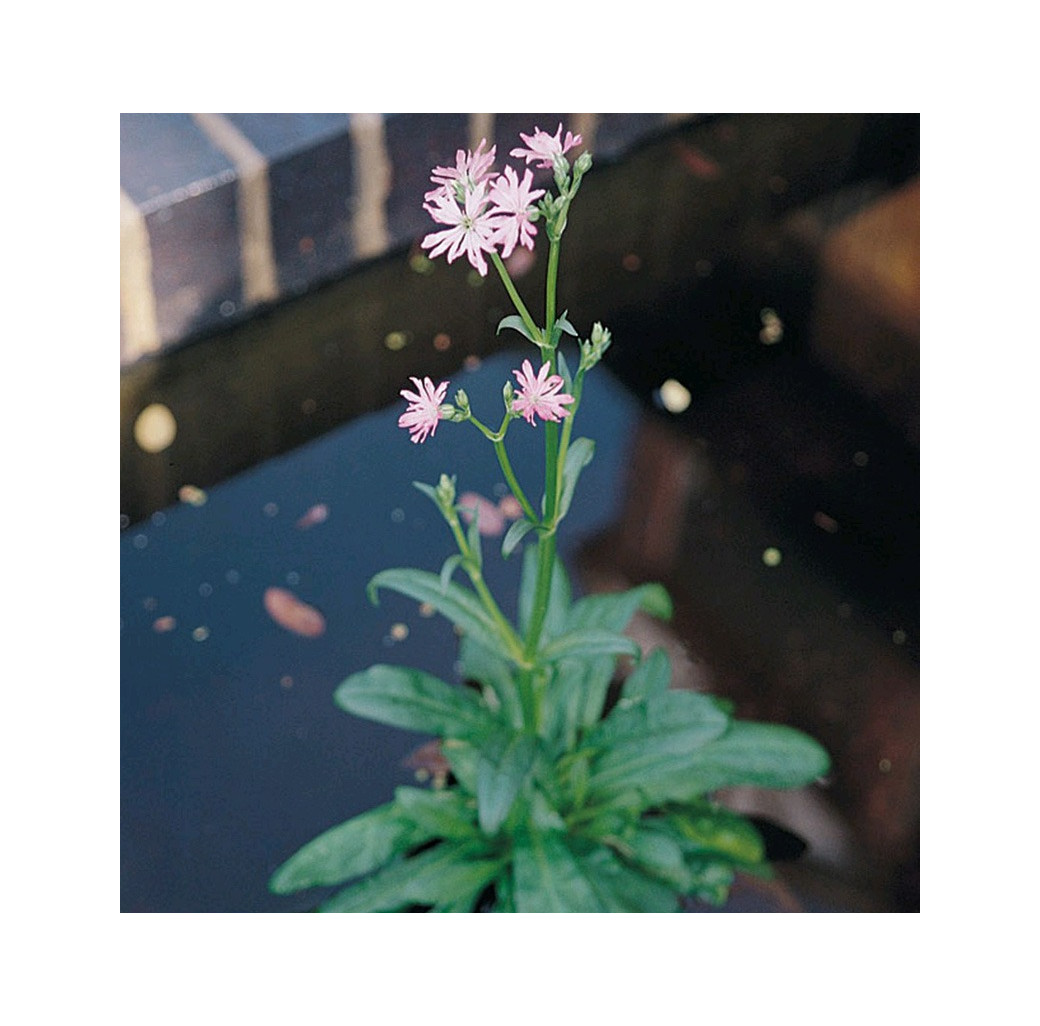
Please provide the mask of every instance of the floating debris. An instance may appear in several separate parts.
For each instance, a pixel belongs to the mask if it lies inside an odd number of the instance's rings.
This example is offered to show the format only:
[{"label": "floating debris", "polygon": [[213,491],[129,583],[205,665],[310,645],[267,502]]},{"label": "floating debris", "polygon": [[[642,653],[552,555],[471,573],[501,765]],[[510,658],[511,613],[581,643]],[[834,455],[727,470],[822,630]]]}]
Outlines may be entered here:
[{"label": "floating debris", "polygon": [[208,496],[204,490],[193,485],[187,484],[181,487],[178,491],[178,497],[181,502],[197,507],[201,507],[207,502]]},{"label": "floating debris", "polygon": [[152,627],[156,633],[166,633],[174,630],[177,624],[176,619],[172,616],[166,615],[158,618],[153,622]]},{"label": "floating debris", "polygon": [[821,511],[816,511],[813,516],[813,522],[816,526],[829,533],[833,534],[838,532],[839,528],[838,522],[832,517]]},{"label": "floating debris", "polygon": [[467,523],[472,522],[476,510],[478,532],[482,535],[490,537],[498,536],[505,532],[506,518],[499,506],[475,492],[466,492],[457,500],[463,520]]},{"label": "floating debris", "polygon": [[192,632],[192,638],[196,641],[201,642],[207,640],[210,635],[209,628],[203,625],[195,628]]},{"label": "floating debris", "polygon": [[762,552],[762,562],[769,567],[776,567],[782,562],[782,555],[780,550],[774,547],[769,547]]},{"label": "floating debris", "polygon": [[302,601],[291,592],[279,587],[270,587],[265,590],[263,597],[263,604],[267,613],[279,626],[302,637],[315,638],[324,634],[326,627],[325,618],[318,610]]},{"label": "floating debris", "polygon": [[716,161],[702,151],[692,146],[686,144],[682,144],[677,147],[681,159],[686,168],[696,177],[706,180],[715,180],[722,174],[722,168]]},{"label": "floating debris", "polygon": [[298,529],[304,530],[327,521],[329,514],[329,506],[323,503],[319,503],[311,507],[297,520],[296,525]]},{"label": "floating debris", "polygon": [[510,493],[499,500],[498,508],[502,515],[509,519],[514,520],[519,519],[523,514],[522,508],[518,500]]},{"label": "floating debris", "polygon": [[677,380],[669,378],[662,383],[656,393],[656,398],[659,404],[669,412],[677,414],[685,411],[690,405],[692,398],[690,391]]},{"label": "floating debris", "polygon": [[760,311],[760,318],[762,325],[759,335],[760,341],[766,345],[773,345],[783,340],[784,328],[782,320],[772,308],[766,308]]}]

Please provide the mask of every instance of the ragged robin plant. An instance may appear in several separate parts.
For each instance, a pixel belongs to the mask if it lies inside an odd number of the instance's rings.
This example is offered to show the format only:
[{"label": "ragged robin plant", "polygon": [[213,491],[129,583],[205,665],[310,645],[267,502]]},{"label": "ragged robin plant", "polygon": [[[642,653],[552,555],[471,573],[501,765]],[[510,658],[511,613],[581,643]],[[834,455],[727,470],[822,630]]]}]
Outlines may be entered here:
[{"label": "ragged robin plant", "polygon": [[[269,886],[277,893],[339,886],[319,909],[330,912],[389,912],[422,908],[437,912],[678,912],[683,896],[724,904],[736,872],[769,875],[762,838],[751,823],[712,799],[719,789],[736,786],[786,788],[804,785],[828,772],[828,755],[814,740],[790,727],[737,720],[726,702],[706,694],[671,689],[671,665],[663,648],[644,654],[624,630],[638,610],[668,619],[672,600],[660,584],[573,599],[556,539],[583,469],[594,457],[594,440],[573,435],[585,382],[611,343],[611,331],[595,322],[584,339],[557,305],[559,255],[569,211],[592,161],[588,153],[567,157],[582,141],[560,126],[554,136],[537,128],[509,153],[525,164],[494,172],[495,148],[458,151],[454,167],[434,167],[424,206],[438,226],[421,246],[450,263],[463,255],[481,276],[493,266],[516,310],[497,329],[519,333],[534,349],[502,389],[504,410],[497,429],[484,424],[461,389],[447,402],[449,383],[413,378],[399,422],[416,444],[435,440],[440,423],[469,424],[487,438],[523,515],[503,536],[503,557],[522,549],[517,622],[509,621],[484,580],[478,513],[459,504],[454,476],[442,475],[436,484],[416,483],[442,515],[456,548],[439,570],[387,569],[369,581],[370,598],[386,588],[433,607],[459,629],[459,683],[449,683],[418,669],[378,664],[348,677],[335,691],[335,703],[348,713],[437,738],[451,774],[432,787],[399,786],[392,801],[331,828],[301,848],[274,873]],[[533,249],[540,230],[548,243],[544,320],[537,322],[514,286],[505,262],[517,246]],[[510,462],[506,439],[511,429],[544,431],[544,486],[537,502],[522,488]],[[630,666],[617,701],[607,708],[608,690],[620,666]],[[531,165],[552,172],[551,188],[535,188]]]}]

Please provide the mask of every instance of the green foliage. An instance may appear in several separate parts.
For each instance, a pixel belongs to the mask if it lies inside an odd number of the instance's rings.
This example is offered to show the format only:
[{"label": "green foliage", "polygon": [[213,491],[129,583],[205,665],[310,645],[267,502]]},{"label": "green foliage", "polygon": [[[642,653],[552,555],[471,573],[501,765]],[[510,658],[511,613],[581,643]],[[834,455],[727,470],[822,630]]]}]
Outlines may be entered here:
[{"label": "green foliage", "polygon": [[[781,788],[805,785],[828,771],[828,756],[814,740],[788,727],[735,720],[724,704],[710,696],[670,689],[671,670],[667,654],[659,648],[644,656],[622,632],[639,609],[670,616],[671,600],[658,584],[571,601],[567,576],[557,562],[544,635],[532,669],[520,669],[488,640],[494,634],[461,595],[453,595],[441,610],[470,629],[461,641],[459,669],[471,686],[453,685],[417,670],[379,664],[346,679],[334,693],[337,705],[356,715],[440,738],[453,776],[443,788],[398,787],[393,801],[330,829],[299,850],[271,877],[271,890],[283,894],[319,886],[346,885],[319,907],[322,912],[399,911],[417,906],[443,912],[472,912],[479,898],[499,912],[674,912],[682,895],[723,904],[737,872],[768,872],[762,840],[750,822],[713,802],[713,791],[735,785]],[[373,580],[426,601],[441,584],[433,575],[392,571]],[[538,694],[544,715],[534,731],[525,726],[522,699],[524,683]],[[604,714],[605,693],[622,657],[632,660],[615,706]],[[533,557],[525,553],[525,573],[534,576]]]}]

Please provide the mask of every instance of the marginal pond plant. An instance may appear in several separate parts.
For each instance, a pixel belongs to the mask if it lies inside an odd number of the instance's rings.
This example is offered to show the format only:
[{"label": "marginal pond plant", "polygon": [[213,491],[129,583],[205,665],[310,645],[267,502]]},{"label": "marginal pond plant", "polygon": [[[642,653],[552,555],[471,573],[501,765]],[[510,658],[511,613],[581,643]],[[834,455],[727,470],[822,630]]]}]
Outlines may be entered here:
[{"label": "marginal pond plant", "polygon": [[[431,256],[461,257],[484,277],[493,266],[516,310],[497,329],[519,333],[533,349],[502,388],[502,417],[496,429],[484,423],[462,389],[447,401],[449,383],[413,378],[399,422],[416,444],[435,440],[440,423],[470,424],[490,442],[521,515],[504,535],[501,554],[521,564],[516,622],[506,617],[483,577],[479,510],[461,504],[455,475],[416,484],[442,515],[455,548],[438,571],[395,567],[377,574],[367,585],[372,602],[386,589],[429,605],[453,623],[460,635],[457,684],[415,668],[377,664],[348,677],[335,691],[335,703],[348,713],[436,738],[449,771],[429,786],[399,786],[392,801],[333,827],[305,845],[274,873],[269,887],[280,894],[338,886],[319,911],[675,912],[684,896],[722,905],[738,872],[769,876],[763,839],[753,824],[713,799],[718,790],[736,786],[787,788],[805,785],[829,771],[828,755],[816,741],[791,727],[738,720],[727,702],[707,694],[672,689],[669,657],[662,648],[645,653],[624,631],[638,611],[667,620],[672,610],[671,598],[659,583],[574,599],[556,542],[582,473],[596,453],[594,439],[574,435],[585,383],[611,343],[611,331],[595,322],[584,339],[557,303],[558,257],[571,205],[593,161],[587,152],[567,158],[582,140],[559,127],[554,136],[537,128],[509,153],[525,164],[494,171],[495,149],[458,150],[454,167],[434,167],[424,206],[439,227],[421,242]],[[518,246],[533,250],[540,231],[548,242],[544,318],[540,324],[521,299],[505,263]],[[509,460],[507,434],[532,429],[544,431],[544,484],[540,497],[524,491]],[[552,172],[548,189],[535,188],[532,166]],[[607,695],[624,669],[620,693]]]}]

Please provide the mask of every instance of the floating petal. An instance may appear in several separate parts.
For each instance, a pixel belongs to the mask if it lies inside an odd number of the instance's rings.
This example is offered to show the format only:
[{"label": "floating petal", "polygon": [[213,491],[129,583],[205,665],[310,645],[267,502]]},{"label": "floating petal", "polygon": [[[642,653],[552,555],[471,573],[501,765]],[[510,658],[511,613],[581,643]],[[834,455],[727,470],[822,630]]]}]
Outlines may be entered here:
[{"label": "floating petal", "polygon": [[325,618],[317,609],[303,602],[288,590],[278,587],[268,587],[264,593],[263,600],[264,608],[273,620],[281,627],[303,637],[315,638],[324,634],[326,627]]}]

